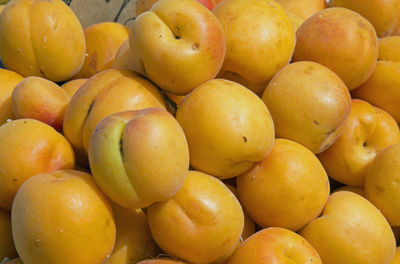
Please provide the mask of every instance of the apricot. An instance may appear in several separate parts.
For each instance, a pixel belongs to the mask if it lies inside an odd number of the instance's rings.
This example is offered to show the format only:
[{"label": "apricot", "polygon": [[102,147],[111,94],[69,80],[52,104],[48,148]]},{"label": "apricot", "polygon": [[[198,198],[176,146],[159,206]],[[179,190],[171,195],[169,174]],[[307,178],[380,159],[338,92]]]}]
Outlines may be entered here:
[{"label": "apricot", "polygon": [[[151,8],[158,0],[137,0],[136,3],[136,16],[137,16],[146,11],[149,11]],[[195,0],[200,3],[210,10],[212,10],[215,6],[217,4],[223,0]]]},{"label": "apricot", "polygon": [[330,190],[328,178],[324,169],[319,161],[312,152],[305,147],[295,142],[284,139],[276,139],[272,150],[268,156],[259,162],[249,171],[237,177],[237,186],[240,200],[242,204],[251,217],[259,225],[264,228],[272,226],[285,228],[293,231],[297,231],[303,227],[309,222],[320,215],[328,199]]},{"label": "apricot", "polygon": [[376,64],[378,53],[378,42],[375,30],[368,20],[357,13],[351,10],[343,8],[329,8],[318,12],[304,22],[296,32],[297,36],[296,47],[293,56],[293,61],[313,61],[322,64],[336,73],[344,82],[349,90],[353,90],[361,85],[371,76]]},{"label": "apricot", "polygon": [[223,183],[215,177],[196,171],[189,171],[188,175],[184,184],[175,196],[166,201],[155,203],[148,208],[148,218],[151,231],[156,242],[164,251],[172,256],[186,261],[192,263],[211,263],[223,257],[234,249],[239,240],[243,229],[244,219],[243,212],[239,202],[235,197]]},{"label": "apricot", "polygon": [[379,39],[379,51],[378,58],[379,60],[400,61],[400,36],[389,36],[391,37],[387,37]]},{"label": "apricot", "polygon": [[197,170],[207,173],[222,179],[232,178],[248,170],[258,161],[264,158],[271,150],[274,139],[274,125],[270,114],[267,108],[260,98],[252,92],[241,85],[228,80],[214,79],[203,84],[190,93],[178,106],[176,118],[182,127],[189,145],[190,165]]},{"label": "apricot", "polygon": [[391,262],[389,263],[392,264],[400,264],[400,247],[397,247],[396,250],[395,255]]},{"label": "apricot", "polygon": [[137,263],[138,264],[185,264],[185,263],[180,261],[169,259],[150,259],[148,260],[144,260]]},{"label": "apricot", "polygon": [[80,79],[75,79],[65,83],[62,86],[61,84],[61,88],[62,88],[67,92],[70,97],[72,97],[75,93],[88,79],[84,78]]},{"label": "apricot", "polygon": [[364,198],[354,193],[346,191],[334,192],[330,197],[322,215],[308,224],[300,233],[318,252],[324,264],[366,264],[370,263],[379,264],[385,264],[390,262],[394,255],[396,247],[395,239],[389,223],[376,207]]},{"label": "apricot", "polygon": [[287,13],[292,23],[294,31],[296,32],[300,26],[304,21],[305,20],[300,17],[292,13],[288,12]]},{"label": "apricot", "polygon": [[279,263],[305,263],[322,264],[321,259],[315,249],[303,238],[299,235],[287,229],[275,227],[264,229],[259,231],[247,239],[237,250],[228,261],[228,264],[241,264],[245,263],[250,264]]},{"label": "apricot", "polygon": [[102,263],[112,251],[115,240],[115,225],[111,206],[108,200],[95,184],[90,174],[71,170],[61,170],[46,174],[38,174],[26,181],[19,190],[15,198],[12,209],[12,232],[18,254],[24,263],[78,263],[93,264]]},{"label": "apricot", "polygon": [[399,106],[400,98],[400,61],[378,61],[375,69],[371,77],[360,87],[352,92],[352,97],[362,99],[377,107],[387,111],[399,124],[400,120],[400,110]]},{"label": "apricot", "polygon": [[400,162],[400,144],[396,144],[388,147],[379,153],[371,163],[368,169],[365,180],[365,196],[370,201],[380,210],[392,226],[400,226],[400,187],[398,184],[400,180],[399,174],[400,170],[400,166],[396,163]]},{"label": "apricot", "polygon": [[189,169],[189,152],[184,133],[175,118],[164,109],[153,107],[135,111],[128,111],[115,114],[105,118],[99,122],[90,140],[89,151],[89,160],[94,179],[106,195],[120,205],[131,209],[144,208],[155,202],[167,200],[174,196],[183,185]]},{"label": "apricot", "polygon": [[129,71],[120,71],[113,69],[109,69],[95,75],[89,80],[75,93],[67,107],[65,113],[63,127],[64,134],[71,143],[80,157],[86,159],[90,138],[98,122],[102,119],[114,113],[130,110],[136,110],[148,107],[159,107],[164,108],[165,104],[160,93],[155,86],[146,80]]},{"label": "apricot", "polygon": [[133,54],[131,51],[129,44],[129,39],[127,39],[127,40],[123,42],[118,51],[113,62],[113,64],[112,68],[119,70],[132,70],[132,72],[135,68],[133,61],[134,59]]},{"label": "apricot", "polygon": [[110,257],[104,264],[136,264],[138,261],[143,260],[155,254],[155,244],[150,231],[146,214],[140,209],[132,210],[118,206],[116,203],[112,203],[116,227],[116,240],[112,255]]},{"label": "apricot", "polygon": [[350,115],[346,122],[344,130],[342,134],[332,146],[318,156],[329,176],[338,181],[347,185],[362,187],[364,184],[367,169],[376,155],[385,148],[394,144],[400,143],[400,130],[395,120],[386,112],[378,108],[374,107],[365,101],[353,98],[351,111]]},{"label": "apricot", "polygon": [[72,148],[68,141],[59,133],[51,127],[44,123],[33,119],[19,119],[3,124],[0,129],[0,208],[9,211],[16,193],[20,186],[29,178],[37,174],[50,172],[61,169],[70,169],[74,168],[74,153]]},{"label": "apricot", "polygon": [[327,68],[317,63],[304,61],[290,64],[282,69],[270,82],[262,95],[262,99],[267,106],[274,121],[275,129],[277,137],[289,139],[301,144],[310,149],[313,153],[317,154],[328,148],[339,137],[343,130],[345,122],[350,114],[351,106],[351,100],[350,93],[341,79],[333,72]]},{"label": "apricot", "polygon": [[151,8],[158,0],[137,0],[136,7],[135,5],[136,12],[136,16],[138,16],[144,12],[149,11]]},{"label": "apricot", "polygon": [[119,23],[113,22],[103,22],[92,25],[84,29],[86,44],[86,54],[84,63],[81,69],[75,77],[76,78],[88,78],[104,70],[111,68],[118,51],[123,42],[129,38],[129,28]]},{"label": "apricot", "polygon": [[0,125],[4,123],[9,119],[15,119],[14,112],[13,114],[11,103],[11,97],[13,90],[18,83],[24,79],[22,76],[12,71],[11,71],[4,69],[0,69]]},{"label": "apricot", "polygon": [[86,49],[85,42],[85,38],[82,27],[78,19],[71,9],[62,0],[55,0],[51,1],[43,0],[16,0],[7,4],[0,17],[0,56],[5,67],[18,73],[24,76],[39,76],[56,82],[67,80],[77,73],[81,68],[84,62]]},{"label": "apricot", "polygon": [[317,12],[325,8],[325,0],[276,0],[278,3],[282,5],[284,9],[288,12],[296,15],[302,18],[303,20],[304,21]]},{"label": "apricot", "polygon": [[32,118],[43,122],[51,126],[57,130],[61,130],[63,122],[65,110],[70,100],[69,94],[63,89],[53,82],[40,77],[28,77],[18,83],[18,84],[13,91],[11,98],[13,112],[16,118]]},{"label": "apricot", "polygon": [[400,13],[400,2],[396,0],[384,0],[386,1],[378,0],[329,0],[329,6],[334,7],[342,7],[347,8],[353,10],[361,15],[367,19],[371,22],[375,29],[379,37],[383,37],[391,35],[400,21],[399,15]]},{"label": "apricot", "polygon": [[5,212],[5,211],[0,210],[0,260],[2,260],[6,258],[6,257],[10,259],[16,257],[17,255],[12,236],[11,225],[11,218],[10,214]]},{"label": "apricot", "polygon": [[160,0],[152,6],[150,11],[143,13],[137,17],[132,24],[129,38],[130,46],[133,56],[134,71],[139,72],[151,80],[163,90],[180,95],[185,95],[201,84],[214,78],[218,73],[222,65],[225,56],[226,48],[225,34],[219,20],[205,7],[196,1],[190,0]]},{"label": "apricot", "polygon": [[218,78],[228,79],[239,83],[250,89],[257,94],[261,94],[270,79],[284,66],[289,63],[291,57],[295,46],[295,33],[291,21],[282,6],[273,0],[224,0],[213,9],[213,12],[221,23],[224,29],[226,37],[226,56],[220,72]]}]

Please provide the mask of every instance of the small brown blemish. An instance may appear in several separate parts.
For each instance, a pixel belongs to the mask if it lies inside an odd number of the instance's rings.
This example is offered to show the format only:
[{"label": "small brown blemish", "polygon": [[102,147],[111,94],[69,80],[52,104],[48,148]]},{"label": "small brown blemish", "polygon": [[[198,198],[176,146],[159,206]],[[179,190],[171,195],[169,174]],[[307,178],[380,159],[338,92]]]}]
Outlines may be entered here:
[{"label": "small brown blemish", "polygon": [[363,142],[362,146],[363,144],[363,147],[366,147],[367,143],[366,145],[366,142]]},{"label": "small brown blemish", "polygon": [[94,69],[98,68],[97,67],[97,53],[98,52],[94,51],[90,59],[89,66],[89,68]]},{"label": "small brown blemish", "polygon": [[176,39],[178,40],[182,38],[178,35],[176,35],[175,38]]},{"label": "small brown blemish", "polygon": [[317,125],[319,125],[319,122],[315,120],[312,122]]},{"label": "small brown blemish", "polygon": [[199,48],[199,42],[198,44],[197,42],[192,45],[192,50],[198,50]]},{"label": "small brown blemish", "polygon": [[244,143],[248,142],[247,141],[247,137],[243,136]]},{"label": "small brown blemish", "polygon": [[12,179],[14,183],[15,182],[19,181],[15,178]]},{"label": "small brown blemish", "polygon": [[310,75],[311,75],[314,69],[314,67],[310,65],[305,69],[304,73]]},{"label": "small brown blemish", "polygon": [[375,186],[375,191],[376,195],[380,195],[384,193],[385,189],[381,187],[377,186]]}]

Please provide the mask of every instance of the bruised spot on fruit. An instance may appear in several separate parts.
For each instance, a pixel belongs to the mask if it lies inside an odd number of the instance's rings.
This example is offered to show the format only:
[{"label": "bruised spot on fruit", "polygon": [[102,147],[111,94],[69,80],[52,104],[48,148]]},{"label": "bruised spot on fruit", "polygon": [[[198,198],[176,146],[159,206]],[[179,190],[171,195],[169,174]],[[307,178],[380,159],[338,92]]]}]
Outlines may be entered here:
[{"label": "bruised spot on fruit", "polygon": [[248,142],[247,141],[247,137],[243,136],[244,143]]},{"label": "bruised spot on fruit", "polygon": [[178,35],[176,35],[175,38],[176,39],[178,40],[182,38]]},{"label": "bruised spot on fruit", "polygon": [[16,178],[11,179],[14,181],[12,182],[17,182],[19,180]]},{"label": "bruised spot on fruit", "polygon": [[97,65],[97,51],[94,51],[91,57],[89,65],[89,68],[94,69],[96,69]]},{"label": "bruised spot on fruit", "polygon": [[363,147],[366,147],[367,143],[366,145],[366,142],[363,142],[362,146],[363,144]]},{"label": "bruised spot on fruit", "polygon": [[317,125],[319,125],[319,122],[315,120],[312,122]]}]

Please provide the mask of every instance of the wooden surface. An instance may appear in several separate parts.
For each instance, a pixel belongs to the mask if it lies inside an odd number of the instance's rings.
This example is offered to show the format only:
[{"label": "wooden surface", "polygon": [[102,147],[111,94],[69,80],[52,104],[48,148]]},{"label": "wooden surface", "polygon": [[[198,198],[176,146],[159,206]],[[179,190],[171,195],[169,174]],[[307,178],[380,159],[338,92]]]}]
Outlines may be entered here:
[{"label": "wooden surface", "polygon": [[85,28],[93,24],[108,21],[112,21],[121,23],[129,26],[129,22],[130,22],[134,19],[135,15],[136,0],[63,0],[68,4],[75,13],[81,22],[84,29]]}]

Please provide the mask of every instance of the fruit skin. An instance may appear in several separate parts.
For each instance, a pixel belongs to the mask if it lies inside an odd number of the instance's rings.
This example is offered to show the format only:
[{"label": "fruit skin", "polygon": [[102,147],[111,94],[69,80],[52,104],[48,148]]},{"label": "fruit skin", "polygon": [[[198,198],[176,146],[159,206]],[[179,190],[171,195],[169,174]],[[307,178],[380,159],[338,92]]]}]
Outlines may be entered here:
[{"label": "fruit skin", "polygon": [[400,13],[400,2],[396,0],[354,0],[329,0],[329,7],[340,7],[347,8],[353,10],[361,15],[367,19],[371,22],[375,29],[379,37],[383,37],[391,35],[400,21],[399,15]]},{"label": "fruit skin", "polygon": [[396,250],[395,255],[391,262],[389,263],[392,264],[400,264],[400,247],[397,247]]},{"label": "fruit skin", "polygon": [[379,60],[400,61],[400,36],[391,36],[379,39],[379,47],[378,60]]},{"label": "fruit skin", "polygon": [[44,0],[16,0],[9,3],[4,9],[0,17],[0,54],[3,63],[6,68],[14,71],[24,76],[39,76],[56,82],[66,80],[70,78],[79,71],[84,62],[86,49],[84,36],[82,27],[78,19],[70,8],[62,0],[54,0],[50,1]]},{"label": "fruit skin", "polygon": [[75,79],[65,83],[60,87],[62,88],[68,93],[71,98],[75,93],[88,79],[84,78],[80,79]]},{"label": "fruit skin", "polygon": [[300,17],[292,13],[288,12],[287,13],[287,14],[289,17],[292,23],[294,31],[296,32],[301,25],[304,21],[305,20]]},{"label": "fruit skin", "polygon": [[129,70],[134,71],[135,68],[134,63],[134,58],[129,45],[129,39],[128,39],[122,43],[114,59],[112,68],[119,70]]},{"label": "fruit skin", "polygon": [[159,1],[157,0],[137,0],[135,8],[136,10],[136,17],[145,12],[150,10],[153,5],[157,2]]},{"label": "fruit skin", "polygon": [[296,33],[297,37],[296,46],[293,56],[292,61],[313,61],[321,64],[327,67],[336,73],[345,83],[349,90],[353,90],[361,85],[371,76],[376,64],[378,53],[378,43],[376,33],[372,25],[365,18],[353,11],[343,8],[329,8],[318,12],[311,17],[300,26]]},{"label": "fruit skin", "polygon": [[172,115],[163,109],[154,107],[140,110],[123,112],[112,115],[100,121],[91,137],[88,153],[91,171],[96,182],[107,196],[120,205],[131,209],[144,208],[155,202],[167,200],[174,196],[183,185],[189,169],[189,149],[182,129]]},{"label": "fruit skin", "polygon": [[190,171],[183,186],[175,196],[167,201],[156,203],[148,208],[148,218],[151,231],[156,242],[165,252],[174,257],[185,260],[190,263],[211,263],[217,260],[233,250],[238,242],[243,229],[244,219],[242,209],[239,202],[224,184],[219,180],[212,176],[196,171]]},{"label": "fruit skin", "polygon": [[395,120],[386,112],[369,104],[368,102],[357,99],[353,99],[350,115],[346,122],[344,130],[342,134],[335,142],[332,146],[318,156],[330,177],[346,185],[363,187],[368,167],[376,155],[385,148],[394,144],[400,143],[400,130]]},{"label": "fruit skin", "polygon": [[75,167],[74,158],[74,153],[70,144],[64,137],[51,127],[39,121],[32,119],[19,119],[3,124],[0,129],[0,208],[10,211],[14,196],[21,185],[29,178],[37,174],[44,173],[49,173],[55,170],[64,169],[71,169]]},{"label": "fruit skin", "polygon": [[307,225],[300,233],[318,252],[324,264],[367,264],[371,263],[378,264],[388,264],[395,254],[396,245],[393,233],[387,221],[377,208],[364,198],[354,193],[346,191],[340,191],[331,195],[321,217],[316,219]]},{"label": "fruit skin", "polygon": [[88,78],[104,70],[111,68],[118,51],[123,42],[129,38],[129,28],[121,24],[114,22],[104,22],[102,23],[94,24],[84,29],[86,44],[86,53],[84,65],[74,78]]},{"label": "fruit skin", "polygon": [[215,77],[219,71],[225,57],[226,43],[223,28],[215,16],[206,8],[198,2],[191,0],[159,0],[152,8],[150,12],[146,12],[138,16],[132,24],[129,40],[134,60],[135,71],[139,72],[151,80],[164,90],[176,94],[185,95],[201,84]]},{"label": "fruit skin", "polygon": [[32,118],[43,122],[51,126],[57,130],[61,130],[63,122],[65,110],[70,100],[69,94],[63,89],[53,82],[43,78],[31,76],[33,77],[28,77],[18,83],[14,89],[11,98],[13,112],[16,118]]},{"label": "fruit skin", "polygon": [[400,226],[400,189],[398,185],[399,179],[400,166],[396,163],[400,162],[400,144],[396,144],[388,147],[379,153],[371,163],[368,169],[365,180],[365,186],[364,186],[366,198],[378,208],[392,226]]},{"label": "fruit skin", "polygon": [[212,10],[221,23],[225,31],[227,47],[225,60],[220,72],[218,78],[228,79],[239,83],[250,89],[257,94],[261,94],[270,79],[284,66],[289,62],[293,52],[295,44],[295,35],[292,23],[285,11],[277,2],[270,0],[224,0]]},{"label": "fruit skin", "polygon": [[115,241],[115,225],[111,206],[107,198],[101,192],[92,179],[90,174],[71,170],[57,171],[48,174],[38,174],[26,181],[19,190],[14,201],[12,211],[12,232],[18,254],[25,264],[36,263],[46,263],[50,264],[65,263],[81,263],[90,264],[102,263],[111,252]]},{"label": "fruit skin", "polygon": [[[136,3],[136,16],[137,16],[146,11],[149,11],[151,8],[158,0],[137,0]],[[210,10],[212,10],[215,6],[217,4],[223,0],[195,0],[200,3],[204,6]]]},{"label": "fruit skin", "polygon": [[140,77],[129,71],[120,71],[113,69],[109,69],[95,75],[82,86],[73,96],[65,112],[63,127],[63,131],[66,138],[70,141],[77,153],[83,160],[86,159],[90,138],[98,122],[102,119],[114,113],[130,110],[135,110],[153,106],[164,108],[165,104],[157,88],[148,81]]},{"label": "fruit skin", "polygon": [[272,228],[262,229],[247,239],[237,250],[229,260],[227,264],[241,264],[245,263],[250,264],[279,263],[290,263],[323,264],[316,250],[303,238],[299,235],[287,229],[276,227],[270,227]]},{"label": "fruit skin", "polygon": [[270,82],[262,95],[262,99],[267,106],[274,121],[276,134],[277,137],[289,139],[301,144],[310,149],[313,153],[317,154],[328,148],[339,137],[343,130],[345,122],[350,113],[351,107],[351,98],[349,92],[341,79],[333,72],[327,68],[317,63],[304,61],[290,64],[282,69]]},{"label": "fruit skin", "polygon": [[141,209],[133,210],[121,207],[114,203],[112,203],[116,227],[116,240],[113,252],[109,259],[104,264],[135,264],[139,261],[147,258],[155,254],[155,244],[150,231],[146,215]]},{"label": "fruit skin", "polygon": [[352,92],[352,97],[362,99],[386,111],[399,123],[400,121],[400,108],[397,106],[400,99],[400,61],[378,61],[375,69],[371,77],[360,87]]},{"label": "fruit skin", "polygon": [[170,259],[150,259],[148,260],[144,260],[140,262],[136,263],[139,264],[184,264],[184,262],[174,260]]},{"label": "fruit skin", "polygon": [[274,125],[268,110],[259,97],[241,85],[227,80],[215,79],[205,83],[194,90],[180,103],[176,114],[176,118],[184,130],[188,142],[191,166],[197,170],[207,173],[222,179],[232,178],[248,170],[258,161],[264,158],[271,150],[274,140]]},{"label": "fruit skin", "polygon": [[294,14],[302,18],[304,20],[303,21],[307,19],[314,14],[321,10],[325,8],[325,0],[276,0],[286,11]]},{"label": "fruit skin", "polygon": [[4,123],[9,119],[15,119],[15,117],[12,111],[11,100],[12,91],[18,83],[24,79],[22,76],[12,71],[4,69],[0,69],[0,125]]},{"label": "fruit skin", "polygon": [[249,171],[237,177],[237,186],[240,200],[242,204],[251,217],[260,227],[282,227],[294,231],[299,230],[312,220],[320,215],[328,199],[330,190],[327,174],[319,161],[312,152],[305,147],[293,141],[279,138],[275,140],[272,150],[268,156],[259,162]]},{"label": "fruit skin", "polygon": [[0,260],[2,260],[7,257],[9,259],[17,257],[17,253],[14,244],[12,236],[11,225],[11,215],[8,213],[2,210],[0,210]]}]

